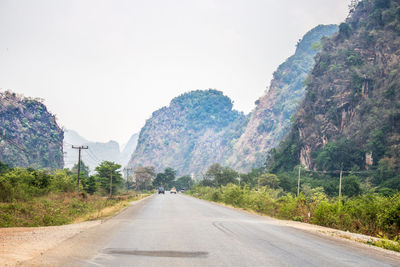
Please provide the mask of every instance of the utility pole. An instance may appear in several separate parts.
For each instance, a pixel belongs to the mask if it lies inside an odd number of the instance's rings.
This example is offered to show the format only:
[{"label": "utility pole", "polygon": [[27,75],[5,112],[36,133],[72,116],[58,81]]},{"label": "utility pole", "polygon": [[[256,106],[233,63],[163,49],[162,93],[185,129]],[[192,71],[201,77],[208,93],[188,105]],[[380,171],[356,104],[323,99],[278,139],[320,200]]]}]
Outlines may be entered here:
[{"label": "utility pole", "polygon": [[81,150],[84,149],[88,149],[88,146],[78,146],[76,147],[72,145],[72,149],[78,149],[78,165],[77,182],[77,193],[79,193],[79,189],[80,175],[80,171],[81,155]]},{"label": "utility pole", "polygon": [[133,170],[133,168],[124,168],[124,169],[126,172],[126,188],[128,192],[129,187],[128,182],[128,175],[129,171]]},{"label": "utility pole", "polygon": [[110,174],[110,198],[112,195],[112,176],[113,170],[111,167]]},{"label": "utility pole", "polygon": [[299,197],[300,187],[301,172],[301,166],[300,164],[298,171],[298,182],[297,193],[297,197]]},{"label": "utility pole", "polygon": [[342,194],[341,190],[342,192],[342,172],[343,168],[341,168],[340,173],[339,189],[339,201],[340,201]]}]

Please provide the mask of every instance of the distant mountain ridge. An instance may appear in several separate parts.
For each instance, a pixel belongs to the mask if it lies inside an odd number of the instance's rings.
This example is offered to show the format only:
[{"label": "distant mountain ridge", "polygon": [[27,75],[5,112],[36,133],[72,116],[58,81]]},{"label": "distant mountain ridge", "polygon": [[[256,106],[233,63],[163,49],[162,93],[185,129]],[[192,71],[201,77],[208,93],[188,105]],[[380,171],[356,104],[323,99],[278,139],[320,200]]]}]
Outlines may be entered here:
[{"label": "distant mountain ridge", "polygon": [[102,142],[95,142],[89,141],[81,136],[76,132],[72,130],[65,130],[64,146],[64,150],[66,153],[64,157],[65,161],[65,167],[70,168],[74,166],[77,162],[78,158],[78,150],[70,148],[72,145],[77,146],[87,146],[90,148],[87,150],[82,150],[81,156],[84,163],[88,165],[91,171],[103,161],[105,160],[115,162],[122,165],[122,166],[126,166],[129,160],[130,156],[133,152],[136,147],[138,136],[138,134],[134,134],[132,135],[122,151],[120,151],[120,146],[116,141]]}]

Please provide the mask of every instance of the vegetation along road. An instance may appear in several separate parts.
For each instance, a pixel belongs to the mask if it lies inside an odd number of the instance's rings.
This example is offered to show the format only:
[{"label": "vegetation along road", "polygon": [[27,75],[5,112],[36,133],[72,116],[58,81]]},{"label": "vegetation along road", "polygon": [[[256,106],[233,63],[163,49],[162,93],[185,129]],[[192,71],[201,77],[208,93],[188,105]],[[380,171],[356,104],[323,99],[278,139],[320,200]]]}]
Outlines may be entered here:
[{"label": "vegetation along road", "polygon": [[30,261],[26,265],[35,265],[110,266],[400,266],[400,257],[396,253],[354,242],[321,236],[285,225],[282,221],[256,215],[200,200],[180,194],[174,195],[168,193],[164,195],[156,195],[138,202],[126,209],[118,215],[97,226],[87,230],[65,241],[55,248]]}]

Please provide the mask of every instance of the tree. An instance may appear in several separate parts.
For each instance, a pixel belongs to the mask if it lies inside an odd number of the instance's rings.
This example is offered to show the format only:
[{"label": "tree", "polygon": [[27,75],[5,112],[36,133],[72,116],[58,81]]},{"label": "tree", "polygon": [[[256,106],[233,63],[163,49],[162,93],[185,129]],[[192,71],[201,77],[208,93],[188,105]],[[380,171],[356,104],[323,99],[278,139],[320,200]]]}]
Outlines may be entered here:
[{"label": "tree", "polygon": [[350,175],[343,178],[343,194],[350,197],[360,195],[361,191],[360,184],[360,182],[357,177],[353,175]]},{"label": "tree", "polygon": [[174,181],[176,176],[176,172],[174,169],[167,167],[164,171],[164,173],[158,173],[156,176],[156,177],[153,182],[153,186],[157,187],[161,186],[165,187],[169,189],[173,187],[174,185]]},{"label": "tree", "polygon": [[86,192],[92,195],[93,194],[97,191],[97,189],[96,176],[92,176],[94,175],[90,176],[89,176],[86,183],[86,187],[84,188],[85,192]]},{"label": "tree", "polygon": [[169,188],[173,187],[175,178],[176,178],[176,171],[174,169],[170,168],[166,168],[164,171],[164,175],[167,188]]},{"label": "tree", "polygon": [[323,170],[330,170],[328,171],[344,169],[342,170],[348,170],[352,169],[354,165],[361,167],[364,165],[364,152],[360,148],[352,139],[342,138],[336,141],[330,142],[323,147],[317,154],[315,161],[318,169]]},{"label": "tree", "polygon": [[10,168],[8,164],[0,162],[0,174],[3,173],[4,173],[10,170]]},{"label": "tree", "polygon": [[154,187],[165,187],[166,181],[165,182],[165,177],[164,173],[157,173],[156,177],[155,178],[152,183]]},{"label": "tree", "polygon": [[143,190],[150,189],[154,178],[156,176],[155,171],[155,167],[151,166],[140,166],[142,167],[138,167],[134,172],[136,180],[137,190]]},{"label": "tree", "polygon": [[211,165],[207,171],[205,175],[206,180],[205,178],[203,181],[209,180],[213,180],[216,186],[220,186],[225,185],[229,183],[233,183],[233,184],[237,183],[237,179],[239,175],[236,171],[229,167],[222,167],[220,164],[216,163],[212,165]]},{"label": "tree", "polygon": [[259,185],[262,186],[266,186],[270,188],[275,189],[279,188],[279,185],[280,181],[276,175],[275,174],[267,173],[263,173],[259,178]]},{"label": "tree", "polygon": [[[85,191],[86,191],[87,183],[87,181],[89,177],[89,173],[90,171],[89,166],[87,166],[81,159],[80,166],[80,183]],[[75,173],[75,181],[77,178],[78,168],[78,164],[76,164],[72,167],[71,171],[74,175]]]},{"label": "tree", "polygon": [[108,161],[103,161],[100,165],[95,168],[95,170],[97,173],[97,179],[99,182],[100,186],[104,191],[104,193],[108,193],[110,190],[110,186],[111,176],[112,178],[112,193],[114,193],[120,188],[123,186],[123,181],[122,174],[117,170],[121,168],[121,165]]},{"label": "tree", "polygon": [[252,169],[249,173],[245,174],[241,174],[241,184],[245,184],[252,188],[253,188],[257,185],[258,177],[264,172],[264,168],[262,167],[257,169]]},{"label": "tree", "polygon": [[187,175],[185,176],[179,177],[175,182],[175,186],[180,189],[188,189],[192,186],[194,182],[191,178],[191,177]]},{"label": "tree", "polygon": [[[90,170],[88,166],[81,160],[80,165],[80,177],[84,178],[88,178]],[[72,173],[77,174],[78,172],[78,164],[76,164],[71,168]]]}]

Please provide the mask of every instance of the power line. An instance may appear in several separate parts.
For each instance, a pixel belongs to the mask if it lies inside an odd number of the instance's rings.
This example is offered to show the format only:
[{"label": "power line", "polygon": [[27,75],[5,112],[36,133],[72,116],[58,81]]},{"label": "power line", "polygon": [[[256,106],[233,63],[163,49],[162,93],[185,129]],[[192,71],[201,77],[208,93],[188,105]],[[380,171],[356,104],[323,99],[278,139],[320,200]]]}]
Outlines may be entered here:
[{"label": "power line", "polygon": [[94,163],[98,164],[102,162],[101,161],[97,159],[99,158],[93,156],[95,155],[92,155],[94,154],[87,152],[91,150],[88,150],[84,152],[86,152],[86,156],[87,154],[93,162],[94,160]]},{"label": "power line", "polygon": [[99,163],[100,163],[104,160],[101,160],[95,155],[93,151],[89,150],[87,150],[87,153],[91,155],[95,160],[96,161]]}]

